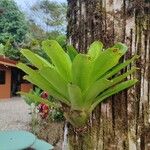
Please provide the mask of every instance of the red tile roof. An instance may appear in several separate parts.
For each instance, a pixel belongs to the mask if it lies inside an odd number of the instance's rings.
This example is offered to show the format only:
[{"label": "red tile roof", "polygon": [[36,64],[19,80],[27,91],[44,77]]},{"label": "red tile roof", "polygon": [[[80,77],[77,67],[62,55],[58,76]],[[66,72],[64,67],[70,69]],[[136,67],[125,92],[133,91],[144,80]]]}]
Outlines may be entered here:
[{"label": "red tile roof", "polygon": [[0,64],[5,65],[3,66],[7,66],[16,67],[17,61],[15,61],[3,56],[0,56]]}]

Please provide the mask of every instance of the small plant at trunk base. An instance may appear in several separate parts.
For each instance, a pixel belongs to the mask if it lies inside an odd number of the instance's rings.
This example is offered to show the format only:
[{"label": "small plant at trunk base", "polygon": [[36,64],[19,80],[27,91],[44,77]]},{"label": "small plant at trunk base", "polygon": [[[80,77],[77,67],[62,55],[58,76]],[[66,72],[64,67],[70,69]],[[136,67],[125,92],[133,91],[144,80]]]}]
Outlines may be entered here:
[{"label": "small plant at trunk base", "polygon": [[42,42],[42,48],[50,58],[52,63],[47,61],[41,57],[26,49],[24,49],[20,52],[38,69],[34,70],[25,64],[21,63],[18,63],[17,67],[23,70],[27,75],[23,78],[36,85],[43,90],[47,91],[51,95],[57,100],[53,102],[47,101],[41,98],[36,97],[29,93],[22,93],[29,97],[43,102],[58,108],[59,107],[63,110],[65,118],[76,128],[84,127],[87,122],[89,116],[96,106],[104,100],[109,97],[117,93],[134,85],[138,81],[135,79],[124,81],[127,77],[136,71],[137,67],[132,67],[131,69],[120,75],[117,75],[118,72],[123,69],[136,59],[138,58],[137,54],[130,59],[122,63],[119,63],[120,58],[125,54],[127,50],[127,46],[121,43],[117,43],[113,46],[104,50],[102,42],[96,41],[90,45],[89,49],[87,54],[83,54],[79,53],[71,46],[67,46],[67,53],[62,48],[56,41],[51,40],[47,40]]},{"label": "small plant at trunk base", "polygon": [[[39,115],[41,119],[49,119],[55,122],[59,121],[63,121],[64,119],[63,114],[61,110],[55,107],[51,107],[52,105],[49,106],[49,103],[52,103],[54,100],[55,99],[51,96],[45,91],[41,92],[41,89],[36,87],[35,89],[30,91],[28,94],[24,94],[24,96],[23,97],[26,103],[31,106],[31,114],[34,121],[35,119],[37,123],[38,121],[38,117]],[[19,93],[21,93],[20,91]]]}]

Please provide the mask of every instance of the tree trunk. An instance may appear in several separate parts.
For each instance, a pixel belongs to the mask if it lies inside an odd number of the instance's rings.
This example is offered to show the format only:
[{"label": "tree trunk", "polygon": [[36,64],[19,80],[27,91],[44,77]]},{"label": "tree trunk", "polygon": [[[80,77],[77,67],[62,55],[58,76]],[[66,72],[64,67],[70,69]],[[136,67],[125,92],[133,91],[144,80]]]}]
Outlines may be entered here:
[{"label": "tree trunk", "polygon": [[[68,41],[74,45],[81,53],[86,53],[88,47],[93,41],[98,40],[102,41],[107,48],[117,41],[126,43],[130,49],[122,60],[129,58],[135,53],[141,56],[136,64],[139,69],[135,76],[140,80],[133,88],[118,95],[112,97],[108,100],[98,106],[92,114],[87,125],[84,129],[75,129],[69,125],[69,134],[68,134],[70,146],[70,150],[139,150],[137,149],[146,150],[150,149],[150,128],[150,5],[149,1],[143,0],[72,0],[68,0],[68,13],[67,17],[68,21],[68,27],[67,31],[68,35]],[[134,78],[134,76],[130,76],[129,78]]]}]

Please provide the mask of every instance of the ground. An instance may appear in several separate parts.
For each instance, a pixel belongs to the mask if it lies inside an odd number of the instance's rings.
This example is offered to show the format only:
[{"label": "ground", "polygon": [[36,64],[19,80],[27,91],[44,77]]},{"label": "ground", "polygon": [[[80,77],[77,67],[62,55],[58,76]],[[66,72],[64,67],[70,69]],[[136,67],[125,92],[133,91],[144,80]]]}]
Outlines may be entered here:
[{"label": "ground", "polygon": [[[32,132],[31,127],[31,122],[30,109],[29,105],[27,105],[23,99],[19,97],[13,97],[15,98],[0,100],[0,131],[5,130],[24,130]],[[63,131],[63,123],[61,123],[47,122],[49,123],[37,124],[37,132],[34,133],[41,139],[45,139],[44,140],[55,146],[55,150],[61,150],[62,145]]]},{"label": "ground", "polygon": [[0,100],[0,131],[5,130],[25,130],[29,131],[30,129],[29,122],[30,124],[31,117],[29,113],[30,113],[30,109],[29,107],[22,98],[18,97],[13,97],[15,98]]}]

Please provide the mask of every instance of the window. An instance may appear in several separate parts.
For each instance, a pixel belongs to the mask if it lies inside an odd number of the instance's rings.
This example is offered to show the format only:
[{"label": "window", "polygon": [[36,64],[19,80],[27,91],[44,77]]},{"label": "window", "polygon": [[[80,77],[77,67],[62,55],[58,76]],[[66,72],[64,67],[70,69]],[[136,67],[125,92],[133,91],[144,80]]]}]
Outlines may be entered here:
[{"label": "window", "polygon": [[149,3],[149,0],[145,0],[145,3]]},{"label": "window", "polygon": [[5,71],[4,70],[0,70],[0,84],[5,84]]}]

